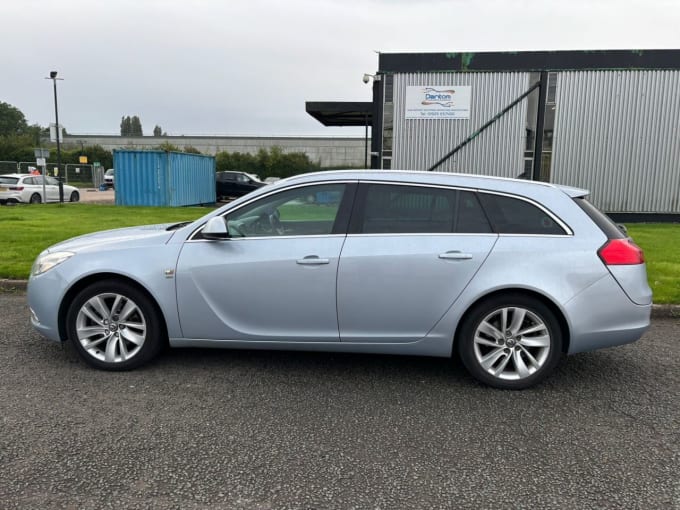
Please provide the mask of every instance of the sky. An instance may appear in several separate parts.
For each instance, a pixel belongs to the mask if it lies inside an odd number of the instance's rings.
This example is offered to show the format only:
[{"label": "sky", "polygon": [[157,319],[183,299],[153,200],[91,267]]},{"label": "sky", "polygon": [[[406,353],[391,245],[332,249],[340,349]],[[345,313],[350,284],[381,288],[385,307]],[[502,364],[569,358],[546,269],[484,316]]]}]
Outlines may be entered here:
[{"label": "sky", "polygon": [[305,112],[305,101],[371,101],[371,87],[362,82],[363,74],[377,71],[379,52],[430,52],[680,48],[680,0],[284,0],[0,0],[0,100],[20,108],[29,122],[45,126],[55,121],[52,82],[44,79],[53,70],[58,71],[59,122],[72,134],[119,134],[121,116],[139,115],[146,135],[157,125],[172,135],[325,136],[363,136],[363,128],[326,128]]}]

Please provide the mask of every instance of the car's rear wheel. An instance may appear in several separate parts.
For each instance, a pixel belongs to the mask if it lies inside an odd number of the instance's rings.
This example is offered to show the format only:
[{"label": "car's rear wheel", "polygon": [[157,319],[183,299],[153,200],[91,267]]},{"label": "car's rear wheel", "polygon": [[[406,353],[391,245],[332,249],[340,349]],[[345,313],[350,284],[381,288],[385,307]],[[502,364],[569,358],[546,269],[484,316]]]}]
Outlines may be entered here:
[{"label": "car's rear wheel", "polygon": [[73,191],[70,196],[70,202],[78,202],[80,197],[79,198],[79,194],[77,191]]},{"label": "car's rear wheel", "polygon": [[42,202],[41,196],[37,193],[33,193],[35,194],[31,195],[30,200],[29,200],[31,204],[38,204]]},{"label": "car's rear wheel", "polygon": [[458,351],[465,366],[476,379],[491,386],[504,389],[523,389],[542,381],[555,368],[562,355],[562,334],[555,314],[543,303],[537,299],[521,294],[508,294],[494,297],[480,303],[468,312],[462,324],[458,338]]},{"label": "car's rear wheel", "polygon": [[162,347],[161,334],[162,330],[159,315],[153,303],[147,295],[130,284],[113,280],[105,280],[88,286],[78,294],[69,307],[67,318],[67,329],[69,338],[82,358],[92,366],[107,370],[129,370],[142,365],[156,356]]}]

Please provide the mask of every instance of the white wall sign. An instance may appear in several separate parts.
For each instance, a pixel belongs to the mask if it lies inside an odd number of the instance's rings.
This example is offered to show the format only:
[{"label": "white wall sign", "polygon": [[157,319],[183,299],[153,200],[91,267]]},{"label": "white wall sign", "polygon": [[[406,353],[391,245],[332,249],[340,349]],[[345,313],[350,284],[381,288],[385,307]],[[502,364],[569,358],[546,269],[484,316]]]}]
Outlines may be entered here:
[{"label": "white wall sign", "polygon": [[406,86],[405,119],[470,119],[470,108],[471,86],[451,86],[444,85],[440,86]]}]

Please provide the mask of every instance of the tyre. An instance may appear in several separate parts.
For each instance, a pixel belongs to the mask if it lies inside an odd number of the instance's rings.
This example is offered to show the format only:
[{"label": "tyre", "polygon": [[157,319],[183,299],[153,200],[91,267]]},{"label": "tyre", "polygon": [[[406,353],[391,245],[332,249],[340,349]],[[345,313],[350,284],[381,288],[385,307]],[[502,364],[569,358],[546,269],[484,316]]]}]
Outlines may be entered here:
[{"label": "tyre", "polygon": [[42,202],[41,196],[37,193],[32,194],[29,201],[31,204],[38,204]]},{"label": "tyre", "polygon": [[70,196],[70,202],[78,202],[80,197],[79,198],[79,194],[77,191],[73,191]]},{"label": "tyre", "polygon": [[562,334],[555,314],[539,300],[522,294],[508,294],[494,297],[480,303],[469,311],[462,323],[457,341],[458,349],[462,362],[473,377],[486,384],[500,389],[524,389],[540,382],[551,373],[562,357]]},{"label": "tyre", "polygon": [[134,369],[148,362],[158,354],[163,344],[161,339],[162,329],[159,314],[148,296],[132,285],[114,280],[106,280],[89,285],[77,295],[71,304],[67,313],[67,330],[68,336],[80,356],[89,364],[99,369],[120,371]]}]

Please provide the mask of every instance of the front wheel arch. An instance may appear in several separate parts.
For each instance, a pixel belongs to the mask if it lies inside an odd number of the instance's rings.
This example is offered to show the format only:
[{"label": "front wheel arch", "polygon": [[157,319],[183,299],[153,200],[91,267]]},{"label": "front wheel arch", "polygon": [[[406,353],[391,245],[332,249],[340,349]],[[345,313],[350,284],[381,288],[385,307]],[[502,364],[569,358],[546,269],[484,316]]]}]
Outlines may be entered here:
[{"label": "front wheel arch", "polygon": [[133,279],[126,276],[115,273],[100,273],[98,274],[90,275],[75,283],[67,292],[64,296],[60,304],[58,315],[58,326],[59,336],[62,342],[66,341],[68,337],[66,320],[68,311],[75,297],[85,288],[100,281],[107,280],[117,280],[135,287],[140,292],[144,293],[154,307],[155,311],[158,315],[161,328],[161,337],[167,346],[168,340],[167,323],[166,318],[160,306],[154,296],[143,286]]},{"label": "front wheel arch", "polygon": [[461,317],[457,324],[453,339],[451,354],[452,357],[456,355],[457,351],[461,328],[466,316],[482,302],[504,295],[516,295],[520,294],[540,301],[549,308],[556,318],[559,325],[562,336],[562,351],[565,355],[569,351],[570,339],[570,332],[567,320],[561,310],[551,299],[540,293],[528,289],[518,288],[508,288],[495,291],[481,297],[469,305]]}]

